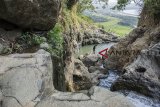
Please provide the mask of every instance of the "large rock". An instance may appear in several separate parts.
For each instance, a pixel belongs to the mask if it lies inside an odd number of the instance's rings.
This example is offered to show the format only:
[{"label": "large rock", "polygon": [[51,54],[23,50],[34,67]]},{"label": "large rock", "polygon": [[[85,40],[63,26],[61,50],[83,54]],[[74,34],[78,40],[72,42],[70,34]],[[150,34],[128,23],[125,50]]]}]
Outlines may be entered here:
[{"label": "large rock", "polygon": [[22,28],[26,28],[42,30],[48,30],[52,28],[55,24],[59,13],[60,7],[60,1],[58,0],[15,0],[0,0],[0,18],[5,20],[6,21],[16,25]]},{"label": "large rock", "polygon": [[[0,56],[0,85],[3,98],[2,101],[2,107],[32,107],[39,101],[43,98],[49,95],[54,89],[52,79],[52,63],[51,58],[49,53],[43,50],[39,50],[37,53],[31,54],[15,54],[7,56]],[[0,94],[0,98],[1,100],[1,96]]]},{"label": "large rock", "polygon": [[89,67],[90,76],[93,84],[96,85],[98,85],[99,81],[99,79],[104,78],[105,78],[109,75],[107,75],[108,71],[104,68],[103,68],[100,66],[93,66]]},{"label": "large rock", "polygon": [[90,74],[88,71],[88,69],[89,68],[85,67],[86,66],[82,63],[83,62],[77,59],[75,59],[75,64],[74,62],[75,66],[73,74],[73,78],[74,88],[76,90],[86,90],[91,88],[92,86],[92,84]]},{"label": "large rock", "polygon": [[110,92],[109,90],[103,88],[97,87],[92,87],[89,92],[89,96],[86,95],[81,93],[67,93],[59,92],[55,93],[50,97],[45,99],[35,106],[36,107],[46,107],[47,104],[47,107],[136,107],[131,103],[129,102],[127,98],[124,97],[124,96],[117,93]]},{"label": "large rock", "polygon": [[87,68],[88,66],[88,68],[92,66],[96,66],[97,62],[101,59],[101,57],[95,54],[91,54],[87,56],[85,56],[82,60],[82,61]]},{"label": "large rock", "polygon": [[133,90],[141,93],[148,96],[153,97],[156,99],[160,99],[160,52],[160,42],[159,42],[147,50],[142,50],[141,56],[140,54],[131,64],[124,68],[125,73],[121,76],[120,77],[113,85],[111,89],[115,91],[116,90],[123,90],[121,89]]},{"label": "large rock", "polygon": [[133,61],[135,57],[139,54],[139,50],[140,51],[143,49],[148,47],[151,41],[149,40],[150,38],[149,31],[146,32],[146,28],[140,27],[135,29],[127,36],[127,37],[123,39],[118,43],[116,45],[112,46],[108,52],[108,59],[106,61],[106,68],[109,69],[113,69],[122,70],[124,66],[128,65],[129,63]]}]

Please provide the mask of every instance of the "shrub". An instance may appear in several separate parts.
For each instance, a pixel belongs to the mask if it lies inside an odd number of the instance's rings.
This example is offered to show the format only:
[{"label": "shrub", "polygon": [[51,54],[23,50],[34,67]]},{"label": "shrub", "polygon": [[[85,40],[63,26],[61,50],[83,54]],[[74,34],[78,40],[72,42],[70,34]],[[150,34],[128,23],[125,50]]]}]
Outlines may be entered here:
[{"label": "shrub", "polygon": [[61,55],[63,47],[63,36],[62,35],[63,31],[62,27],[58,22],[55,27],[48,33],[48,42],[50,46],[50,50],[48,50],[52,53],[54,53],[59,56]]},{"label": "shrub", "polygon": [[45,38],[37,35],[29,32],[24,32],[26,33],[23,33],[21,37],[19,39],[21,40],[22,44],[25,44],[30,46],[35,45],[39,45],[44,42],[45,42]]}]

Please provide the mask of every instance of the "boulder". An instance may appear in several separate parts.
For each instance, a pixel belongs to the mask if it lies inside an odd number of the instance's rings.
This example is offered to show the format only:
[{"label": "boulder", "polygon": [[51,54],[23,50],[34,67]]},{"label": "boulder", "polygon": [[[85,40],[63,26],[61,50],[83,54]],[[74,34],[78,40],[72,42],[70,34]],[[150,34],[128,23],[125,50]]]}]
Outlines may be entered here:
[{"label": "boulder", "polygon": [[15,0],[0,0],[0,19],[2,19],[12,24],[14,24],[22,28],[36,29],[41,30],[48,30],[52,28],[55,24],[59,14],[60,8],[60,1],[58,0]]},{"label": "boulder", "polygon": [[108,59],[104,62],[106,63],[105,65],[106,69],[115,69],[120,71],[122,70],[125,65],[126,67],[129,63],[133,62],[134,58],[137,57],[142,49],[148,48],[151,42],[151,37],[149,28],[147,31],[145,27],[139,27],[135,29],[127,36],[127,37],[123,39],[118,43],[116,45],[112,46],[108,52]]},{"label": "boulder", "polygon": [[100,58],[101,60],[101,57],[95,54],[91,54],[89,55],[84,57],[84,59],[82,59],[82,63],[83,62],[85,66],[89,68],[91,66],[95,66],[97,63]]},{"label": "boulder", "polygon": [[101,67],[102,66],[93,66],[89,67],[89,69],[90,75],[92,83],[92,84],[97,85],[98,85],[100,77],[101,78],[106,78],[107,77],[107,73],[108,73],[106,69]]},{"label": "boulder", "polygon": [[43,98],[44,98],[49,95],[54,89],[52,79],[52,61],[49,53],[43,50],[39,50],[37,53],[29,54],[14,54],[6,56],[0,56],[0,85],[3,98],[2,101],[2,107],[34,107],[35,104]]},{"label": "boulder", "polygon": [[75,59],[75,64],[74,62],[75,68],[74,67],[73,77],[74,89],[77,90],[86,90],[91,88],[92,86],[91,78],[89,72],[88,73],[88,68],[86,67],[85,66],[82,61],[81,61],[77,59]]},{"label": "boulder", "polygon": [[110,92],[109,90],[103,88],[97,87],[92,87],[89,91],[88,96],[82,93],[67,93],[59,92],[55,93],[50,97],[45,99],[36,105],[35,107],[46,107],[47,104],[47,107],[136,107],[126,98],[124,96],[117,93]]},{"label": "boulder", "polygon": [[152,97],[156,99],[160,99],[160,63],[160,46],[160,42],[158,43],[146,50],[142,50],[141,55],[140,55],[129,65],[124,68],[124,74],[113,84],[111,88],[113,91],[120,90],[124,90],[124,89],[136,91],[145,95]]},{"label": "boulder", "polygon": [[99,79],[102,79],[103,77],[103,79],[108,77],[108,75],[106,74],[104,74],[98,70],[92,73],[90,73],[90,77],[91,77],[92,84],[97,85],[99,84]]}]

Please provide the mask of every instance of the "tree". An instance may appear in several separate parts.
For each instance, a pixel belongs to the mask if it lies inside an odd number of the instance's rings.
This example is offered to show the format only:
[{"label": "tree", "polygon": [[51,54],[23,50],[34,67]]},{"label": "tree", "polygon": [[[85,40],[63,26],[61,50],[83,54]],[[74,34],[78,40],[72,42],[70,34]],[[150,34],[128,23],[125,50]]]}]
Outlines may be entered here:
[{"label": "tree", "polygon": [[143,7],[144,2],[143,1],[145,0],[118,0],[117,3],[117,5],[113,7],[113,9],[122,10],[124,10],[126,6],[132,2],[133,2],[137,5]]},{"label": "tree", "polygon": [[85,10],[87,9],[90,10],[94,10],[94,6],[92,4],[92,0],[81,0],[78,2],[78,6],[77,9],[79,13],[81,13]]},{"label": "tree", "polygon": [[153,14],[157,14],[158,13],[159,15],[160,11],[160,0],[118,0],[117,5],[113,7],[113,9],[124,10],[126,6],[132,2],[133,2],[137,5],[142,7],[143,9],[144,6],[148,8],[148,11],[152,12]]},{"label": "tree", "polygon": [[[87,9],[88,10],[94,10],[96,8],[92,5],[92,1],[94,0],[79,0],[78,5],[78,12],[80,13]],[[109,0],[97,0],[100,2],[106,2],[107,5],[108,1]],[[104,6],[105,5],[101,6],[104,7]]]},{"label": "tree", "polygon": [[142,26],[144,25],[148,27],[152,26],[156,26],[159,25],[160,21],[160,0],[118,0],[117,5],[112,8],[115,9],[121,10],[125,9],[126,6],[132,2],[133,2],[142,7],[142,11],[141,16],[139,22],[139,24],[137,25]]}]

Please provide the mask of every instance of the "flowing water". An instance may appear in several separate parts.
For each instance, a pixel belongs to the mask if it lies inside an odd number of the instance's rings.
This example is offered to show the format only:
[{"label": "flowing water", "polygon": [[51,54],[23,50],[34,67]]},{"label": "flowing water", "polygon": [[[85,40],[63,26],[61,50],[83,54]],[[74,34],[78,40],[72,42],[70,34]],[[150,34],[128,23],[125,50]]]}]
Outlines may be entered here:
[{"label": "flowing water", "polygon": [[[123,90],[118,92],[124,95],[137,107],[160,107],[160,102],[154,100],[145,96],[144,96],[132,91]],[[109,73],[108,77],[104,79],[100,79],[100,81],[99,86],[104,87],[108,89],[110,89],[111,86],[116,80],[119,76],[116,72],[117,71],[114,71],[110,70]]]},{"label": "flowing water", "polygon": [[[160,102],[154,100],[145,96],[139,94],[135,92],[131,91],[121,90],[123,91],[120,91],[118,92],[124,95],[137,107],[160,107]],[[99,86],[104,87],[108,89],[110,89],[111,86],[116,80],[119,76],[117,72],[112,70],[110,70],[108,76],[105,77],[108,77],[104,79],[100,79]],[[79,53],[77,54],[78,56],[81,55],[85,55],[87,53],[92,53],[93,49],[93,46],[95,45],[90,45],[82,47],[81,46]],[[97,53],[104,49],[109,48],[116,43],[109,43],[107,44],[101,44],[96,47],[96,54],[99,54]]]}]

